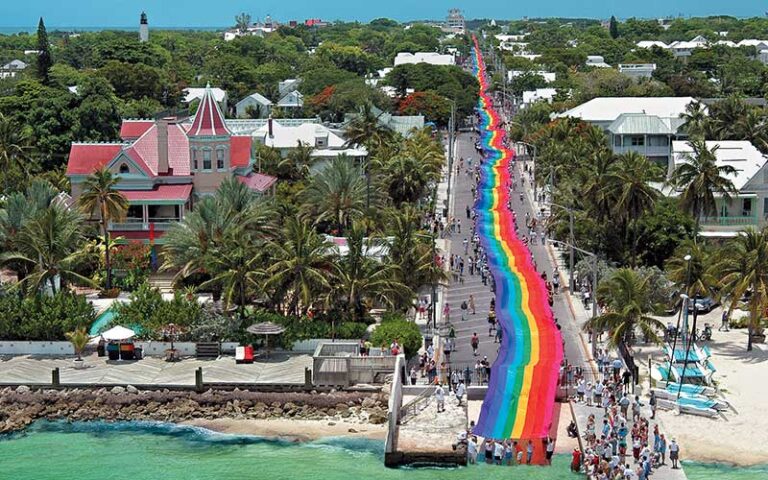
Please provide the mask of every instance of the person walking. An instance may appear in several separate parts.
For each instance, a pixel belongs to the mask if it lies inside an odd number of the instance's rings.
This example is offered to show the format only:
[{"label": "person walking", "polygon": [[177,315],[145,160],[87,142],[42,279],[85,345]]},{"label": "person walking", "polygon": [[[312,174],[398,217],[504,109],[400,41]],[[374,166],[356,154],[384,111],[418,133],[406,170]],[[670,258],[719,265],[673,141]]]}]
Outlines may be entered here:
[{"label": "person walking", "polygon": [[410,377],[411,385],[416,385],[417,381],[417,371],[415,367],[416,366],[412,367],[410,373]]},{"label": "person walking", "polygon": [[441,382],[438,382],[435,389],[435,396],[437,407],[437,413],[445,412],[445,392],[442,386]]},{"label": "person walking", "polygon": [[655,419],[657,403],[657,398],[656,400],[655,392],[651,391],[649,403],[651,410],[652,415],[651,415],[650,419]]},{"label": "person walking", "polygon": [[469,299],[469,308],[471,309],[472,313],[472,315],[475,315],[476,313],[475,303],[474,298],[472,294],[470,294]]},{"label": "person walking", "polygon": [[462,403],[462,399],[465,393],[465,386],[462,379],[460,378],[459,377],[458,383],[455,388],[454,391],[457,401],[457,405],[460,407]]},{"label": "person walking", "polygon": [[468,308],[469,308],[466,301],[463,301],[460,306],[461,312],[461,321],[466,321],[467,317]]},{"label": "person walking", "polygon": [[534,451],[534,447],[533,442],[529,439],[526,449],[527,454],[526,457],[526,464],[530,465],[531,464]]},{"label": "person walking", "polygon": [[473,352],[473,356],[477,356],[478,354],[479,342],[479,338],[476,332],[474,332],[472,337],[471,338],[471,345]]},{"label": "person walking", "polygon": [[468,251],[469,245],[468,239],[465,237],[462,242],[464,249],[464,255],[468,255]]},{"label": "person walking", "polygon": [[450,321],[450,306],[448,302],[447,301],[443,309],[443,319],[446,323]]}]

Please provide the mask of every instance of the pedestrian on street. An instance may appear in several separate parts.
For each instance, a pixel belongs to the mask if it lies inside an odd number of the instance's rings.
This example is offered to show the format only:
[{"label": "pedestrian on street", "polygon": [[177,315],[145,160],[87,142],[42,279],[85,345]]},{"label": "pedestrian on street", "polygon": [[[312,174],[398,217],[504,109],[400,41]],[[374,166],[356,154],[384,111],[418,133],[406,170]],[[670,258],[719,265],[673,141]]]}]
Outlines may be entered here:
[{"label": "pedestrian on street", "polygon": [[410,377],[411,385],[416,385],[417,379],[417,372],[415,367],[416,366],[412,367],[410,373]]},{"label": "pedestrian on street", "polygon": [[669,455],[672,462],[672,469],[679,469],[678,460],[679,462],[679,457],[680,447],[675,438],[672,438],[671,442],[669,445]]},{"label": "pedestrian on street", "polygon": [[445,323],[450,321],[450,306],[448,302],[447,301],[443,309],[443,315]]},{"label": "pedestrian on street", "polygon": [[461,406],[463,395],[464,397],[465,391],[465,386],[462,380],[463,379],[459,379],[458,384],[455,388],[454,392],[458,403],[456,405]]},{"label": "pedestrian on street", "polygon": [[469,205],[466,205],[466,218],[469,219],[470,219],[471,215],[471,210]]},{"label": "pedestrian on street", "polygon": [[469,308],[471,309],[472,313],[472,315],[475,315],[476,313],[475,303],[474,298],[472,294],[470,294],[469,299]]},{"label": "pedestrian on street", "polygon": [[435,389],[435,396],[437,407],[437,413],[445,412],[445,392],[440,382],[438,382]]},{"label": "pedestrian on street", "polygon": [[464,255],[468,255],[468,249],[469,243],[467,238],[466,237],[463,239]]},{"label": "pedestrian on street", "polygon": [[473,352],[473,356],[477,356],[478,354],[479,342],[479,338],[476,332],[474,332],[472,337],[471,338],[471,345]]},{"label": "pedestrian on street", "polygon": [[460,307],[461,311],[461,321],[466,321],[467,317],[468,306],[466,301],[463,301]]},{"label": "pedestrian on street", "polygon": [[657,398],[656,400],[655,392],[651,391],[649,403],[651,410],[652,415],[651,415],[650,419],[655,419],[657,403]]}]

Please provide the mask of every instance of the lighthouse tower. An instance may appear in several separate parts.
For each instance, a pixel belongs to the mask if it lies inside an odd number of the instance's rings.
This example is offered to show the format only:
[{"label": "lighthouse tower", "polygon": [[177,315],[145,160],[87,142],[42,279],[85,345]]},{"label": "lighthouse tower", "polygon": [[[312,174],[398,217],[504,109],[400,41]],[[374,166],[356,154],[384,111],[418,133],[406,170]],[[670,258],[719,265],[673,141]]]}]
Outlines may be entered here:
[{"label": "lighthouse tower", "polygon": [[145,12],[141,12],[140,20],[139,41],[142,42],[148,42],[149,36],[147,16]]}]

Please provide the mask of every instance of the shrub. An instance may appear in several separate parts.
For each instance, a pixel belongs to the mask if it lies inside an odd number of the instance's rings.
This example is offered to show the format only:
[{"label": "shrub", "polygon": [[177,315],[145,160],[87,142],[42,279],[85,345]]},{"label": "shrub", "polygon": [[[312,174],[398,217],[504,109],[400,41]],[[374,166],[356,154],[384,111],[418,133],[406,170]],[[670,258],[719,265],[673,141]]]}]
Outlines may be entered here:
[{"label": "shrub", "polygon": [[44,295],[40,294],[23,298],[11,294],[0,297],[0,339],[7,340],[50,341],[58,341],[65,340],[65,333],[83,328],[88,329],[95,320],[96,314],[91,304],[82,296],[66,292],[60,292],[53,296]]},{"label": "shrub", "polygon": [[162,337],[161,330],[167,325],[171,323],[181,327],[189,328],[201,322],[203,309],[195,300],[188,300],[181,292],[176,292],[172,300],[164,300],[159,291],[144,283],[136,291],[131,294],[131,301],[127,303],[117,303],[116,308],[116,316],[113,322],[126,326],[135,327],[139,330],[138,337],[148,339],[158,339]]},{"label": "shrub", "polygon": [[731,320],[729,324],[730,328],[738,329],[745,328],[749,325],[750,318],[747,314],[738,318],[735,318]]},{"label": "shrub", "polygon": [[244,328],[254,323],[269,322],[275,323],[286,327],[286,331],[276,339],[270,339],[271,344],[276,343],[284,348],[290,349],[295,342],[315,338],[332,338],[335,325],[335,335],[337,339],[359,339],[365,336],[367,324],[360,322],[337,322],[333,324],[328,316],[319,316],[313,319],[305,317],[284,316],[276,313],[263,310],[256,310],[250,314],[243,327]]},{"label": "shrub", "polygon": [[422,345],[422,337],[420,328],[413,322],[400,318],[392,317],[391,319],[385,320],[373,331],[371,340],[374,346],[380,346],[385,345],[388,347],[396,338],[402,347],[406,357],[410,358],[416,355],[419,349]]}]

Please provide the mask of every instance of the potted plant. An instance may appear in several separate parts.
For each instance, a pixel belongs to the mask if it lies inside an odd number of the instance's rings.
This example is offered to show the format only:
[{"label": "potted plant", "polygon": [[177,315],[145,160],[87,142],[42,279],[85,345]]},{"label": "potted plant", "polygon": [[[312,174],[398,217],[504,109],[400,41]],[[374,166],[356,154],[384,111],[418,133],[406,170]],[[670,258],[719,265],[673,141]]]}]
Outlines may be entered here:
[{"label": "potted plant", "polygon": [[67,338],[73,346],[77,358],[74,361],[74,365],[75,369],[82,369],[86,367],[81,356],[90,339],[88,334],[85,328],[81,328],[65,334]]}]

